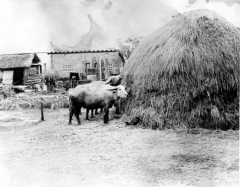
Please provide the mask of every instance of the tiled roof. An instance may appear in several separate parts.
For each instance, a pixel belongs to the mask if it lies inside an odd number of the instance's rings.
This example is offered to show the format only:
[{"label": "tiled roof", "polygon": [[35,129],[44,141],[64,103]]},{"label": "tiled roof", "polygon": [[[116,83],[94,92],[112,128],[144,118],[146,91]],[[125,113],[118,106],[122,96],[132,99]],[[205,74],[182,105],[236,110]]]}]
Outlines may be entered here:
[{"label": "tiled roof", "polygon": [[51,52],[47,54],[61,54],[76,53],[100,53],[113,52],[117,52],[117,50],[95,50],[91,51],[90,50],[86,51],[61,51]]}]

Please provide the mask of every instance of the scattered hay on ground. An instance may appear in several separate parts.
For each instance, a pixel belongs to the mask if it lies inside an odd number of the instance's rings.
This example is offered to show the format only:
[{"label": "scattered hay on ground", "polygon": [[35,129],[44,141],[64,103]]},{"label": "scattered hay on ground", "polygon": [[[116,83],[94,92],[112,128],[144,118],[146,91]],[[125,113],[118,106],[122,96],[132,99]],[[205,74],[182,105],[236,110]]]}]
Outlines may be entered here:
[{"label": "scattered hay on ground", "polygon": [[28,109],[35,109],[40,108],[40,104],[43,103],[43,108],[53,109],[54,110],[62,108],[68,108],[69,106],[68,95],[66,94],[57,93],[52,95],[51,93],[47,94],[38,93],[34,93],[26,94],[28,93],[24,93],[20,94],[16,94],[16,95],[12,97],[8,97],[7,99],[2,99],[4,100],[0,101],[0,110],[9,110]]}]

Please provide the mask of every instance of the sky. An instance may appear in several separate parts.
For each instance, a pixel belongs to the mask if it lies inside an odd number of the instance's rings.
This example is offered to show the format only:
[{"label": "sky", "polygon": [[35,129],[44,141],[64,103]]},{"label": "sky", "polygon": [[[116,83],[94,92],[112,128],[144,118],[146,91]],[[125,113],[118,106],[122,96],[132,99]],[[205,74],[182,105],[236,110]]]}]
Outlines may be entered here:
[{"label": "sky", "polygon": [[26,53],[37,52],[49,52],[53,50],[51,43],[58,49],[67,50],[104,50],[110,48],[114,48],[118,39],[123,40],[130,36],[139,36],[143,37],[151,33],[171,20],[173,15],[199,9],[209,9],[214,11],[221,15],[236,26],[240,28],[240,0],[0,0],[0,54]]}]

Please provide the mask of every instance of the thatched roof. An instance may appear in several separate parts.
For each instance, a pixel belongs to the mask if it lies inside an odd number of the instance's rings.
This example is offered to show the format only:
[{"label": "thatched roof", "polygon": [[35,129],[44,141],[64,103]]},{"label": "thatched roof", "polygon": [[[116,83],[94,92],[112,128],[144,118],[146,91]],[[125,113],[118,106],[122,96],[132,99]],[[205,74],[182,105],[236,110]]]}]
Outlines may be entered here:
[{"label": "thatched roof", "polygon": [[0,58],[0,69],[17,68],[22,68],[29,67],[33,64],[31,63],[38,63],[39,61],[39,59],[36,54],[14,54],[12,55],[1,55]]},{"label": "thatched roof", "polygon": [[[239,31],[235,26],[219,15],[214,12],[207,10],[197,10],[185,13],[176,17],[170,22],[163,27],[159,29],[139,44],[132,54],[125,68],[124,78],[123,82],[131,91],[133,98],[129,100],[127,106],[129,110],[134,107],[141,105],[147,107],[155,105],[158,101],[157,98],[163,95],[167,95],[166,99],[170,99],[169,96],[175,96],[171,98],[180,104],[178,110],[182,112],[189,108],[189,104],[190,100],[200,95],[204,92],[211,93],[223,92],[232,89],[238,89],[239,85],[240,66],[240,36]],[[174,103],[172,102],[168,104],[169,110]]]}]

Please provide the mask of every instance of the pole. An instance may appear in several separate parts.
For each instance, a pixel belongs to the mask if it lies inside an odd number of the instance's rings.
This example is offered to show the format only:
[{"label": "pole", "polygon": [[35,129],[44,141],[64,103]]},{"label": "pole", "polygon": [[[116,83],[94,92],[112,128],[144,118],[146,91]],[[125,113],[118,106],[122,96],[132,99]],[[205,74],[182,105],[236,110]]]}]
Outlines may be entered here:
[{"label": "pole", "polygon": [[44,120],[43,107],[43,103],[41,101],[41,121],[45,121]]},{"label": "pole", "polygon": [[110,75],[109,74],[109,61],[108,63],[107,58],[105,58],[105,79],[107,80]]},{"label": "pole", "polygon": [[101,56],[100,58],[99,68],[99,72],[100,76],[99,74],[100,82],[102,79],[102,71],[101,60]]}]

